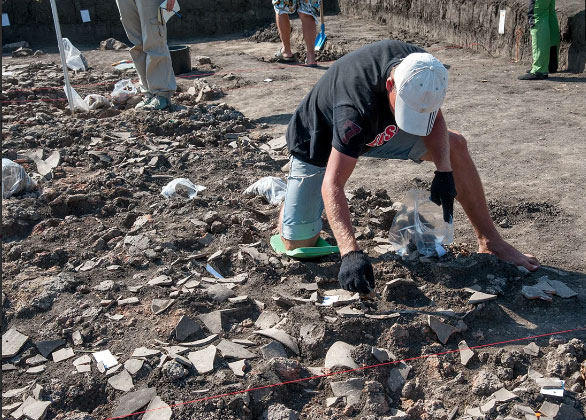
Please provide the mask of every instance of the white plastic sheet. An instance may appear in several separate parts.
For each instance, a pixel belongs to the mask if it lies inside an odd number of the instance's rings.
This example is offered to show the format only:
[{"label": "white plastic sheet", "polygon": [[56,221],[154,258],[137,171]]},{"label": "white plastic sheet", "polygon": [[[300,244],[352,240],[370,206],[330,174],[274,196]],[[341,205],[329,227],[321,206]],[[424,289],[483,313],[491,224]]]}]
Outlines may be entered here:
[{"label": "white plastic sheet", "polygon": [[402,256],[409,254],[409,243],[414,244],[420,254],[428,257],[435,256],[441,257],[447,253],[442,244],[449,244],[453,242],[454,230],[453,223],[446,223],[443,219],[443,213],[441,208],[429,200],[429,192],[421,190],[409,190],[401,207],[394,218],[390,231],[389,239],[395,252]]},{"label": "white plastic sheet", "polygon": [[87,62],[85,58],[79,50],[70,42],[68,38],[62,38],[67,67],[72,70],[79,71],[86,71],[88,67]]},{"label": "white plastic sheet", "polygon": [[111,105],[109,99],[101,95],[95,94],[90,94],[85,97],[83,101],[84,101],[91,110],[102,108],[107,108]]},{"label": "white plastic sheet", "polygon": [[74,98],[69,98],[69,96],[67,93],[67,89],[68,88],[64,87],[64,90],[67,97],[70,102],[76,110],[79,110],[84,112],[88,112],[90,109],[89,105],[87,104],[75,90],[72,86],[71,89],[71,93],[73,97]]},{"label": "white plastic sheet", "polygon": [[137,94],[138,92],[137,88],[134,85],[130,79],[123,79],[116,83],[112,92],[111,96],[114,101],[119,104],[125,104],[129,98]]},{"label": "white plastic sheet", "polygon": [[207,188],[205,187],[193,184],[189,179],[183,178],[176,178],[167,184],[162,190],[161,194],[167,198],[175,198],[181,196],[191,199],[195,198],[199,192],[204,190]]},{"label": "white plastic sheet", "polygon": [[268,176],[260,179],[248,187],[244,192],[246,194],[263,196],[270,204],[277,205],[284,199],[286,191],[286,182],[277,177]]},{"label": "white plastic sheet", "polygon": [[4,158],[2,160],[2,194],[3,198],[8,198],[21,192],[33,190],[36,186],[35,182],[31,179],[22,166],[8,159]]}]

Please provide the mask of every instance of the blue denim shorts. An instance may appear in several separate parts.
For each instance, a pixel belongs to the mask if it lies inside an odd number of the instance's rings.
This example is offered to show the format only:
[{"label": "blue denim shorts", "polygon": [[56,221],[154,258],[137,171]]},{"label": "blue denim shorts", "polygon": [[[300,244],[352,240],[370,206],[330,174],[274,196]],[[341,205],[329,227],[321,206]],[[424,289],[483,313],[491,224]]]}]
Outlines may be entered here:
[{"label": "blue denim shorts", "polygon": [[[290,240],[302,240],[311,238],[319,234],[322,228],[322,215],[324,207],[321,190],[326,168],[307,163],[291,155],[290,162],[290,167],[285,197],[281,233],[284,238]],[[427,151],[421,137],[399,131],[392,139],[378,146],[372,147],[361,156],[374,158],[410,160],[419,163]]]}]

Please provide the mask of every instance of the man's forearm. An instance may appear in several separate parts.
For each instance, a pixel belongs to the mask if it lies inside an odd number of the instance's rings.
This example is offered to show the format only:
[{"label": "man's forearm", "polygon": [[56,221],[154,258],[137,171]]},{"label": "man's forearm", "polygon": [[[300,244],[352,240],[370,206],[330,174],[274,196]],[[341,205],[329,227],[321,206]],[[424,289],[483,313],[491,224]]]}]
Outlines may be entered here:
[{"label": "man's forearm", "polygon": [[355,250],[360,250],[354,235],[348,204],[343,187],[335,186],[331,186],[326,188],[322,188],[322,195],[326,212],[330,226],[332,229],[342,256],[349,252]]},{"label": "man's forearm", "polygon": [[449,135],[445,121],[440,111],[437,117],[433,128],[430,134],[423,138],[426,148],[429,152],[434,163],[438,171],[444,172],[448,172],[452,171],[450,159]]}]

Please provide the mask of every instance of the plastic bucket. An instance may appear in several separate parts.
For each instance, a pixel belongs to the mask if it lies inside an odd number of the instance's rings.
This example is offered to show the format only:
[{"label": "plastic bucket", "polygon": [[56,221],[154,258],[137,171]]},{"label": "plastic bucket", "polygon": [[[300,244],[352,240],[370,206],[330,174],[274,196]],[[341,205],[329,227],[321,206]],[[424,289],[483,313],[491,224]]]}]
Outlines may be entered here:
[{"label": "plastic bucket", "polygon": [[190,50],[189,46],[177,45],[179,46],[169,46],[169,48],[172,64],[173,71],[175,75],[191,72],[191,65]]}]

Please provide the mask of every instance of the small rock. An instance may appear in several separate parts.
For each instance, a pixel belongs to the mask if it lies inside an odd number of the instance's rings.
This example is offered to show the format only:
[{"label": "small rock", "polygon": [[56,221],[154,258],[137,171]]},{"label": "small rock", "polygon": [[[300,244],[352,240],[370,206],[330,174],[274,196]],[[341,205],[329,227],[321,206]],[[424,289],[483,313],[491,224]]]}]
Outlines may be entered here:
[{"label": "small rock", "polygon": [[246,359],[255,358],[258,356],[245,348],[245,347],[227,340],[221,340],[217,347],[220,352],[224,358],[241,359]]},{"label": "small rock", "polygon": [[31,403],[25,406],[22,411],[24,415],[27,419],[34,420],[40,420],[44,418],[46,414],[48,408],[52,403],[49,401],[36,401],[36,400]]},{"label": "small rock", "polygon": [[554,294],[560,297],[565,299],[577,296],[577,293],[566,285],[566,284],[560,281],[554,280],[548,280],[548,282],[555,290]]},{"label": "small rock", "polygon": [[150,402],[145,411],[146,411],[141,420],[170,420],[173,414],[172,409],[169,405],[162,400],[159,396],[155,396]]},{"label": "small rock", "polygon": [[218,284],[213,284],[206,289],[207,294],[216,302],[220,303],[224,302],[230,298],[236,296],[234,292],[222,285]]},{"label": "small rock", "polygon": [[146,388],[125,395],[121,397],[117,407],[112,414],[112,417],[125,417],[138,411],[149,403],[156,395],[156,388]]},{"label": "small rock", "polygon": [[148,282],[149,285],[154,286],[169,286],[173,285],[173,280],[168,276],[164,275],[160,275],[152,279]]},{"label": "small rock", "polygon": [[394,354],[388,350],[375,347],[372,347],[371,352],[371,353],[379,362],[383,363],[391,360],[395,360],[396,358]]},{"label": "small rock", "polygon": [[[168,378],[172,381],[178,380],[186,376],[187,372],[185,368],[178,362],[174,360],[171,360],[164,363],[161,369],[162,373]],[[205,372],[200,372],[203,373]]]},{"label": "small rock", "polygon": [[139,347],[141,348],[136,348],[133,352],[131,357],[133,358],[137,358],[141,357],[145,358],[157,356],[162,353],[161,352],[160,350],[145,348],[147,347]]},{"label": "small rock", "polygon": [[474,351],[470,349],[466,342],[467,341],[462,340],[459,344],[458,346],[460,351],[459,350],[461,362],[465,367],[473,357],[475,353],[474,352]]},{"label": "small rock", "polygon": [[354,378],[350,379],[336,382],[331,382],[330,386],[335,397],[346,397],[347,405],[357,405],[360,401],[362,390],[364,386],[365,380],[361,378]]},{"label": "small rock", "polygon": [[477,374],[472,383],[472,393],[482,396],[491,394],[503,387],[502,383],[496,375],[491,372],[487,370],[482,370]]},{"label": "small rock", "polygon": [[193,334],[199,332],[202,328],[194,321],[186,316],[182,316],[175,328],[175,333],[177,341],[183,341]]},{"label": "small rock", "polygon": [[199,318],[204,324],[209,331],[214,334],[219,334],[223,332],[222,315],[220,311],[214,311],[209,313],[199,315],[198,319]]},{"label": "small rock", "polygon": [[498,297],[496,295],[485,293],[478,291],[473,293],[473,294],[469,299],[468,303],[472,304],[476,304],[492,300],[494,300]]},{"label": "small rock", "polygon": [[396,392],[402,388],[406,381],[410,371],[411,367],[402,362],[395,366],[391,371],[387,380],[387,385],[391,392]]},{"label": "small rock", "polygon": [[525,354],[536,357],[539,356],[540,350],[539,346],[534,342],[531,342],[531,343],[526,346],[525,346],[523,350]]},{"label": "small rock", "polygon": [[9,358],[14,356],[19,353],[21,349],[28,340],[29,337],[18,332],[15,328],[12,328],[2,335],[2,358]]},{"label": "small rock", "polygon": [[277,403],[270,405],[267,409],[263,414],[263,420],[299,420],[299,414],[295,411],[286,407],[283,404]]},{"label": "small rock", "polygon": [[239,360],[234,362],[228,363],[228,365],[235,375],[239,377],[243,377],[245,373],[244,372],[246,368],[246,361],[244,360]]},{"label": "small rock", "polygon": [[358,367],[351,354],[354,349],[354,347],[342,341],[337,341],[329,348],[326,354],[325,359],[325,368],[331,371],[332,370],[337,368],[342,369],[354,369]]},{"label": "small rock", "polygon": [[53,361],[55,362],[59,362],[70,358],[74,356],[74,350],[71,348],[65,348],[60,350],[53,352],[52,357],[53,355]]},{"label": "small rock", "polygon": [[285,348],[280,342],[276,341],[272,341],[272,342],[267,344],[263,346],[259,349],[264,360],[269,360],[275,357],[287,357],[287,353]]},{"label": "small rock", "polygon": [[450,336],[455,333],[460,331],[458,329],[450,325],[444,323],[440,321],[437,317],[429,315],[428,318],[428,324],[430,327],[436,334],[439,340],[442,344],[446,344]]},{"label": "small rock", "polygon": [[524,297],[531,300],[538,299],[544,300],[547,301],[552,301],[552,297],[547,294],[537,287],[524,285],[521,292]]},{"label": "small rock", "polygon": [[279,322],[280,316],[276,313],[272,311],[263,311],[260,315],[255,322],[255,326],[260,329],[267,329],[272,327]]},{"label": "small rock", "polygon": [[172,305],[175,301],[174,299],[158,299],[156,298],[152,300],[151,305],[151,310],[153,314],[157,315],[162,313]]},{"label": "small rock", "polygon": [[298,355],[300,354],[298,345],[295,339],[288,334],[284,331],[276,328],[271,328],[255,331],[253,333],[271,338],[280,342],[291,350]]},{"label": "small rock", "polygon": [[134,384],[130,375],[126,370],[122,370],[120,374],[113,376],[108,379],[108,383],[115,389],[120,391],[127,392],[134,388]]},{"label": "small rock", "polygon": [[190,352],[187,356],[189,360],[194,366],[199,374],[205,374],[213,371],[214,365],[217,349],[214,345],[210,345],[204,349],[194,352]]}]

